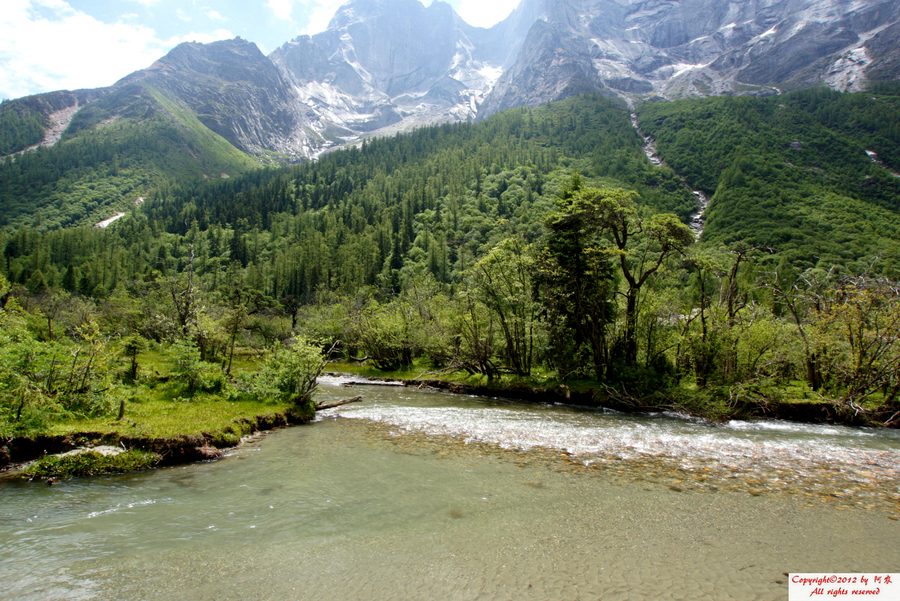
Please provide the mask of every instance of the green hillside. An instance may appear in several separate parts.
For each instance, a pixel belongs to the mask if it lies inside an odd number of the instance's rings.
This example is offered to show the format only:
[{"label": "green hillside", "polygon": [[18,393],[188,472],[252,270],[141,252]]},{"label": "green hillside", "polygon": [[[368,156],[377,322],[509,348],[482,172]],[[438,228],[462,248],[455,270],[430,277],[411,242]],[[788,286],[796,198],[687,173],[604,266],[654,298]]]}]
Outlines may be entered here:
[{"label": "green hillside", "polygon": [[[543,235],[543,219],[572,173],[581,173],[588,183],[625,186],[639,191],[646,205],[686,217],[695,209],[695,200],[671,170],[653,167],[642,153],[640,140],[623,108],[600,98],[583,98],[554,104],[534,111],[519,109],[497,116],[482,124],[459,124],[424,129],[411,135],[366,142],[362,147],[331,153],[312,165],[256,171],[213,184],[183,176],[176,185],[157,187],[131,223],[120,225],[111,238],[130,249],[141,240],[141,256],[132,256],[116,270],[132,278],[160,268],[159,252],[178,252],[164,233],[183,237],[196,221],[200,273],[221,268],[231,260],[254,266],[269,295],[304,294],[324,285],[346,291],[390,281],[397,285],[401,270],[426,268],[443,282],[459,280],[459,272],[503,238],[515,232],[535,241]],[[160,149],[152,163],[196,168],[195,161],[178,162],[180,155]],[[83,256],[64,255],[82,271],[99,269],[89,248]],[[10,274],[15,282],[30,278],[27,259],[19,261],[23,271]],[[60,274],[71,264],[53,264],[52,256],[42,271]],[[61,232],[52,237],[71,238],[76,234]],[[162,143],[149,137],[144,144]]]},{"label": "green hillside", "polygon": [[[702,241],[707,244],[743,243],[772,246],[797,269],[838,266],[852,272],[862,272],[875,256],[882,258],[878,268],[895,275],[900,267],[897,242],[900,238],[900,93],[900,87],[880,88],[871,93],[843,94],[827,90],[813,90],[764,99],[726,97],[670,103],[646,103],[639,112],[644,131],[657,140],[660,156],[692,185],[712,196]],[[883,163],[875,163],[865,151],[875,152]]]},{"label": "green hillside", "polygon": [[[168,182],[189,183],[237,175],[259,165],[202,125],[193,114],[142,85],[130,85],[119,88],[79,111],[57,145],[6,157],[0,166],[0,226],[8,231],[25,226],[41,230],[94,224],[117,213],[130,211],[139,197],[145,197],[158,186]],[[0,104],[0,119],[6,150],[18,150],[41,141],[48,125],[47,107],[38,110],[29,98]]]},{"label": "green hillside", "polygon": [[31,103],[21,101],[17,102],[4,101],[0,106],[0,156],[6,156],[23,150],[33,145],[40,143],[49,126],[49,118],[45,111]]}]

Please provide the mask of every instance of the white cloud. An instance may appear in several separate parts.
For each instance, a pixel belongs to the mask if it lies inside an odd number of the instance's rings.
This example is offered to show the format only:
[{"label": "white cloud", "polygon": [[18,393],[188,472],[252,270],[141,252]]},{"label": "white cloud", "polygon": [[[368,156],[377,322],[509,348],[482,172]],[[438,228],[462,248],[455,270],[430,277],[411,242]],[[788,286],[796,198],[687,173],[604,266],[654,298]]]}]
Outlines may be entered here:
[{"label": "white cloud", "polygon": [[308,21],[304,33],[311,35],[325,31],[338,8],[344,3],[344,0],[319,0],[306,3],[306,9],[308,12]]},{"label": "white cloud", "polygon": [[519,0],[460,0],[457,2],[451,1],[459,14],[465,21],[471,25],[481,27],[490,27],[506,18],[519,5]]},{"label": "white cloud", "polygon": [[292,20],[293,6],[292,0],[268,0],[267,5],[275,14],[276,17],[282,20]]},{"label": "white cloud", "polygon": [[217,11],[210,9],[206,9],[204,14],[211,20],[225,21],[228,20]]},{"label": "white cloud", "polygon": [[73,8],[64,0],[4,0],[4,7],[0,14],[0,98],[16,98],[26,95],[62,89],[93,88],[107,86],[135,70],[147,67],[181,41],[198,41],[205,42],[234,37],[229,31],[221,30],[211,33],[194,33],[161,41],[153,29],[135,24],[121,23],[107,24]]}]

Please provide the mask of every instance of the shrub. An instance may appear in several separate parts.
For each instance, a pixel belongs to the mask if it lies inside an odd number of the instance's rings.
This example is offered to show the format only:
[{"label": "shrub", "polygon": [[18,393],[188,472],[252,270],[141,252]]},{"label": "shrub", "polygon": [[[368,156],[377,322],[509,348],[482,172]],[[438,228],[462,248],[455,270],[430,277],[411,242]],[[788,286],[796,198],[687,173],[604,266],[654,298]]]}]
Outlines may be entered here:
[{"label": "shrub", "polygon": [[130,450],[116,455],[105,455],[95,451],[89,451],[72,455],[56,456],[45,457],[26,466],[20,473],[21,477],[27,479],[66,478],[130,472],[153,467],[163,459],[159,454],[137,450]]},{"label": "shrub", "polygon": [[289,402],[300,407],[311,403],[311,397],[317,387],[317,379],[323,371],[326,361],[320,347],[302,338],[295,338],[285,344],[276,343],[272,353],[260,372],[240,378],[238,386],[241,393],[256,400]]}]

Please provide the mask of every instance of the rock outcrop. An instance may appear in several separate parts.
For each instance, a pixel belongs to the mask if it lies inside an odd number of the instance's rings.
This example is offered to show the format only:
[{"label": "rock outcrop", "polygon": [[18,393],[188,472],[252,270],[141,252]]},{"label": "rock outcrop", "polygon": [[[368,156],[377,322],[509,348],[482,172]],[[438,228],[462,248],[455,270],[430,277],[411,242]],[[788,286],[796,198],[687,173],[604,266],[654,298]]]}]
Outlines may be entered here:
[{"label": "rock outcrop", "polygon": [[525,0],[509,19],[506,31],[513,30],[512,23],[528,22],[523,15],[536,19],[517,57],[487,99],[479,116],[518,105],[531,105],[559,96],[561,90],[606,89],[608,94],[625,95],[652,94],[667,98],[724,94],[771,94],[783,87],[795,88],[824,82],[841,89],[860,89],[867,79],[895,79],[899,74],[896,42],[900,4],[883,0],[762,0],[721,2],[717,0]]}]

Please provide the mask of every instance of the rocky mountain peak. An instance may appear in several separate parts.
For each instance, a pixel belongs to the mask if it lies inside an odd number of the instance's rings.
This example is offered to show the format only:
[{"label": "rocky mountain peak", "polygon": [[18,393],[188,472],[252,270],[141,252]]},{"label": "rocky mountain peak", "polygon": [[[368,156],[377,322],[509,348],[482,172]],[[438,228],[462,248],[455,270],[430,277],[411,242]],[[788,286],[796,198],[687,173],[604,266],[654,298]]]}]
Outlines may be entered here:
[{"label": "rocky mountain peak", "polygon": [[192,77],[202,77],[213,78],[227,82],[248,81],[264,86],[277,81],[279,77],[277,70],[255,44],[237,37],[237,38],[209,43],[186,42],[180,44],[148,68],[134,73],[122,79],[118,84],[131,83],[148,78],[159,80],[164,76],[176,79],[184,79]]},{"label": "rocky mountain peak", "polygon": [[[201,122],[242,150],[261,156],[279,152],[293,160],[315,156],[324,150],[376,133],[388,134],[427,124],[481,118],[516,106],[532,106],[586,91],[633,100],[643,97],[677,98],[721,94],[776,94],[782,90],[825,83],[840,90],[860,90],[868,80],[896,79],[900,73],[900,1],[880,0],[523,0],[507,19],[488,29],[469,26],[448,3],[437,0],[426,7],[418,0],[352,0],[339,8],[326,31],[312,36],[299,36],[265,57],[255,44],[240,38],[208,44],[183,43],[152,65],[125,78],[113,88],[134,84],[151,87],[196,114]],[[127,103],[133,95],[121,94],[104,101]]]},{"label": "rocky mountain peak", "polygon": [[269,55],[270,67],[261,66],[261,55],[251,43],[238,39],[216,45],[182,45],[162,61],[187,66],[195,73],[232,82],[245,78],[296,105],[294,123],[307,134],[306,147],[325,147],[377,131],[387,133],[434,122],[480,118],[515,106],[532,106],[586,91],[629,99],[649,95],[673,98],[737,93],[774,94],[782,87],[810,85],[822,81],[847,89],[859,89],[870,71],[882,79],[900,64],[900,52],[889,43],[900,35],[900,3],[890,0],[525,0],[506,19],[488,30],[467,25],[447,2],[436,1],[426,7],[418,0],[351,0],[338,9],[326,32],[298,37]]},{"label": "rocky mountain peak", "polygon": [[192,42],[180,44],[149,68],[131,75],[119,82],[117,86],[139,82],[163,92],[166,96],[193,111],[202,123],[243,151],[258,155],[275,151],[300,158],[303,146],[308,146],[303,112],[297,110],[300,103],[290,83],[272,61],[262,53],[255,44],[239,38],[205,44]]},{"label": "rocky mountain peak", "polygon": [[334,60],[343,60],[355,65],[371,77],[371,84],[378,90],[392,97],[404,93],[426,92],[431,83],[447,71],[460,47],[466,45],[466,36],[458,29],[453,8],[441,2],[426,8],[417,0],[354,0],[341,8],[326,32],[314,36],[313,40]]},{"label": "rocky mountain peak", "polygon": [[291,83],[304,104],[312,109],[311,127],[324,137],[337,135],[344,139],[387,128],[402,128],[443,121],[474,118],[480,104],[499,74],[499,67],[480,53],[484,30],[467,25],[449,4],[437,1],[426,7],[417,0],[354,0],[340,7],[326,31],[310,37],[297,38],[273,52],[269,57]]},{"label": "rocky mountain peak", "polygon": [[434,15],[455,14],[453,8],[445,2],[437,0],[427,7],[418,0],[352,0],[339,7],[329,24],[327,30],[338,29],[343,29],[355,23],[369,21],[376,19],[394,18],[412,16],[419,19],[423,15]]},{"label": "rocky mountain peak", "polygon": [[[858,89],[865,83],[867,71],[874,70],[875,45],[884,49],[885,32],[900,22],[900,4],[883,0],[756,0],[723,2],[716,0],[525,0],[496,30],[509,38],[515,48],[526,27],[530,27],[513,61],[506,59],[504,78],[488,98],[480,115],[522,104],[533,104],[559,93],[561,77],[573,77],[571,89],[591,88],[615,95],[653,94],[671,98],[731,93],[772,94],[784,88],[812,85],[821,81],[849,89]],[[556,44],[557,60],[547,60],[553,48],[534,48],[540,43]],[[535,85],[543,88],[542,94],[535,94]]]}]

